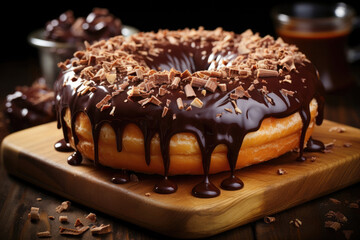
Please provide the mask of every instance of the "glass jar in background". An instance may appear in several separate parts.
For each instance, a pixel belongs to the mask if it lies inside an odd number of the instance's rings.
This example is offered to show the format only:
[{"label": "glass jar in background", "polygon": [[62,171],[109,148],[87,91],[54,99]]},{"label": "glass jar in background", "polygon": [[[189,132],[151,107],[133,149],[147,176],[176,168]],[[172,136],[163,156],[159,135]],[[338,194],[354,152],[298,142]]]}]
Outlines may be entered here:
[{"label": "glass jar in background", "polygon": [[[326,91],[329,92],[350,86],[355,82],[354,76],[352,75],[348,61],[348,54],[349,50],[347,45],[348,37],[354,26],[356,17],[355,10],[350,6],[344,3],[329,4],[309,3],[296,3],[280,5],[273,8],[271,13],[278,36],[288,43],[297,45],[298,47],[317,68],[322,82]],[[355,54],[352,50],[352,57],[357,58],[359,54]]]},{"label": "glass jar in background", "polygon": [[[51,89],[60,72],[60,70],[57,65],[60,62],[72,57],[75,51],[83,49],[84,47],[83,43],[76,43],[58,42],[51,40],[46,39],[44,36],[45,29],[39,29],[29,34],[28,39],[29,43],[39,49],[39,55],[40,67],[43,77],[45,78],[47,87]],[[127,37],[138,32],[138,29],[131,26],[123,25],[121,31],[123,36]]]}]

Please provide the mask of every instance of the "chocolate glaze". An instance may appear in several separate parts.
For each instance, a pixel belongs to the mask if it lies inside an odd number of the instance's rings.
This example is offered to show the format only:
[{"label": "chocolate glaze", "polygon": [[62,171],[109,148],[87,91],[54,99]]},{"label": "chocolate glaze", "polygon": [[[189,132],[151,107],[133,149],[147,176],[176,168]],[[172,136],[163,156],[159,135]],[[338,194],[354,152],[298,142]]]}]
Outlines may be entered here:
[{"label": "chocolate glaze", "polygon": [[[214,197],[219,195],[220,191],[209,179],[209,170],[211,162],[211,155],[216,146],[224,143],[228,149],[227,155],[229,164],[230,177],[222,182],[222,188],[228,190],[239,189],[243,187],[243,182],[234,175],[238,155],[244,138],[247,133],[258,130],[263,120],[268,117],[283,118],[299,112],[303,123],[300,141],[300,150],[299,159],[303,157],[303,144],[310,117],[309,104],[314,97],[317,101],[318,107],[317,124],[321,124],[323,117],[324,98],[322,96],[322,86],[316,70],[312,64],[306,61],[301,64],[296,64],[296,70],[288,73],[291,77],[293,83],[286,85],[287,89],[294,92],[293,96],[285,95],[281,90],[285,86],[278,81],[283,77],[266,77],[266,81],[259,81],[255,90],[251,91],[251,98],[240,98],[235,101],[242,111],[242,115],[224,111],[224,108],[233,109],[232,104],[229,96],[238,85],[228,83],[226,92],[222,92],[218,89],[213,93],[203,96],[199,91],[195,91],[196,95],[204,103],[202,108],[193,107],[191,111],[180,110],[176,104],[176,99],[181,97],[185,104],[189,105],[193,99],[186,99],[183,93],[176,90],[165,96],[157,96],[164,103],[168,98],[173,103],[169,105],[168,114],[162,117],[163,106],[159,106],[151,104],[143,108],[135,99],[127,101],[128,96],[125,91],[113,97],[110,101],[112,106],[117,106],[114,114],[110,115],[111,108],[101,111],[94,106],[108,94],[112,94],[114,90],[106,85],[97,86],[96,93],[81,95],[77,94],[78,83],[70,80],[76,74],[72,71],[65,71],[56,84],[56,102],[58,122],[58,128],[62,127],[65,139],[68,143],[68,130],[63,118],[66,108],[70,109],[71,117],[71,134],[74,138],[75,145],[79,142],[74,129],[76,115],[83,112],[90,118],[94,143],[94,164],[99,166],[98,151],[98,142],[101,126],[105,123],[109,123],[115,131],[118,151],[122,150],[122,134],[125,126],[130,123],[137,125],[143,133],[146,163],[150,164],[150,142],[155,134],[159,134],[161,150],[164,166],[164,179],[155,186],[155,192],[174,192],[178,188],[167,178],[170,164],[169,147],[171,137],[175,134],[185,132],[193,133],[197,139],[202,155],[204,179],[192,189],[192,194],[197,197]],[[153,69],[160,70],[168,70],[172,68],[182,71],[186,69],[192,72],[214,68],[212,60],[214,59],[219,63],[217,68],[221,68],[221,64],[224,59],[231,60],[236,57],[235,50],[219,54],[212,54],[213,41],[209,38],[206,45],[199,45],[199,43],[174,45],[168,43],[160,45],[165,51],[150,60],[141,58],[137,53],[133,53],[148,66]],[[267,96],[271,98],[272,103],[258,90],[265,86],[269,92]],[[246,90],[252,83],[253,78],[243,80],[243,86]],[[218,82],[229,82],[221,78]],[[176,119],[173,119],[172,115],[176,113]],[[221,117],[214,117],[221,112]]]}]

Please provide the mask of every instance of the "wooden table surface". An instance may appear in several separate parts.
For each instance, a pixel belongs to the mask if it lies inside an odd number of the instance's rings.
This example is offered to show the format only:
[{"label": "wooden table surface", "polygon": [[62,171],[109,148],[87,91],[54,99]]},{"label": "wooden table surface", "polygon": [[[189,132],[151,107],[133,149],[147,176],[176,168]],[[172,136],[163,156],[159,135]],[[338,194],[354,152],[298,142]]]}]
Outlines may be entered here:
[{"label": "wooden table surface", "polygon": [[[170,239],[151,231],[112,217],[84,206],[79,203],[72,203],[70,210],[63,214],[68,216],[69,223],[61,224],[58,219],[59,214],[55,210],[65,199],[7,174],[2,165],[0,165],[0,239],[37,239],[36,232],[50,230],[53,239],[66,239],[71,238],[59,234],[59,226],[72,228],[77,218],[84,219],[91,211],[97,215],[97,224],[110,224],[113,232],[99,236],[94,236],[88,231],[78,238],[83,239]],[[360,182],[346,188],[273,215],[275,222],[266,224],[262,218],[251,223],[214,236],[208,239],[346,239],[360,239],[360,209],[356,208],[360,203]],[[325,118],[334,121],[360,128],[360,101],[359,66],[354,66],[358,84],[350,88],[326,95]],[[21,64],[17,63],[1,63],[0,67],[5,70],[0,80],[10,82],[2,88],[0,98],[0,142],[9,132],[6,125],[3,113],[5,95],[13,90],[14,86],[29,83],[34,75],[34,62],[25,59]],[[336,231],[330,228],[325,228],[325,222],[334,219],[326,216],[329,211],[343,214],[347,221],[341,224],[341,228]],[[31,207],[40,207],[40,221],[33,223],[28,218]],[[11,69],[21,65],[23,71],[16,71],[17,77]],[[289,222],[299,219],[302,224],[298,227]],[[54,220],[48,219],[50,215],[55,216]]]}]

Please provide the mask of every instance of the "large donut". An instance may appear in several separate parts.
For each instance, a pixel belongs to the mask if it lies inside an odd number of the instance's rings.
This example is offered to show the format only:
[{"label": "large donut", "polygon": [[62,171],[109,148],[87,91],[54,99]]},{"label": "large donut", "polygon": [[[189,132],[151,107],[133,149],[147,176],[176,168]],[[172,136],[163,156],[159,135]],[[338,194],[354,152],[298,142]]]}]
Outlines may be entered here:
[{"label": "large donut", "polygon": [[299,158],[301,159],[304,145],[313,131],[314,123],[321,124],[323,107],[322,87],[316,70],[307,58],[294,46],[268,36],[262,38],[248,30],[241,34],[237,34],[219,29],[208,31],[201,28],[174,31],[162,30],[156,33],[139,33],[127,39],[120,36],[88,46],[85,51],[76,52],[72,59],[58,65],[65,70],[56,85],[56,105],[58,116],[58,126],[63,128],[65,140],[86,158],[91,159],[97,164],[119,169],[127,169],[141,172],[163,174],[166,180],[169,175],[188,174],[205,174],[203,185],[207,189],[211,185],[208,179],[209,174],[231,170],[231,179],[235,179],[234,170],[275,158],[295,148],[300,148]]},{"label": "large donut", "polygon": [[[300,114],[296,113],[287,117],[279,119],[266,117],[257,131],[248,133],[245,137],[241,148],[239,152],[236,169],[241,168],[275,158],[299,146],[300,138],[302,127],[302,122]],[[151,141],[151,161],[149,165],[145,164],[144,139],[141,130],[134,124],[130,124],[126,126],[123,134],[123,149],[119,153],[116,148],[116,137],[113,128],[108,124],[104,124],[101,128],[98,142],[99,148],[99,164],[118,169],[130,169],[138,172],[162,174],[164,173],[163,161],[161,153],[159,136],[157,133]],[[171,138],[170,145],[170,159],[171,163],[168,175],[193,174],[203,174],[201,152],[195,136],[191,133],[178,133]],[[88,117],[83,113],[77,114],[75,125],[75,132],[79,139],[77,148],[87,159],[94,159],[94,146],[91,129],[91,124]],[[211,174],[229,170],[229,165],[227,159],[227,147],[221,143],[214,150],[211,157],[211,163],[209,173]],[[307,141],[313,130],[315,118],[317,111],[317,103],[315,99],[310,103],[311,118],[310,125],[306,134],[305,141]],[[70,111],[68,108],[65,115],[66,126],[69,130],[71,127],[71,120]],[[71,137],[71,131],[68,131],[70,139],[71,145],[75,147],[74,141]]]}]

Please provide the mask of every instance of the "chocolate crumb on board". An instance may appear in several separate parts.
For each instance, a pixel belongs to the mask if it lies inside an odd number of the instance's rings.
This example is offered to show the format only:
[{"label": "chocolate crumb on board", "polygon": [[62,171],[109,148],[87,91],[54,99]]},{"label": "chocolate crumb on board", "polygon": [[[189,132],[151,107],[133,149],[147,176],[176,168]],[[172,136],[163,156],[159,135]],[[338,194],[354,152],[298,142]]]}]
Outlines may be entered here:
[{"label": "chocolate crumb on board", "polygon": [[325,214],[325,217],[330,218],[332,218],[338,222],[344,223],[348,221],[347,217],[343,214],[340,212],[339,211],[335,212],[331,210]]},{"label": "chocolate crumb on board", "polygon": [[79,227],[83,227],[84,226],[80,219],[78,218],[77,218],[74,224],[74,227],[78,228]]},{"label": "chocolate crumb on board", "polygon": [[289,223],[289,224],[293,224],[294,226],[298,228],[302,225],[302,221],[296,218],[295,220],[291,220]]},{"label": "chocolate crumb on board", "polygon": [[348,142],[347,142],[343,144],[343,147],[348,148],[352,146],[352,143]]},{"label": "chocolate crumb on board", "polygon": [[333,126],[335,127],[331,127],[329,130],[329,132],[335,132],[342,133],[346,132],[346,128],[339,126]]},{"label": "chocolate crumb on board", "polygon": [[48,219],[51,220],[55,220],[55,217],[50,215],[49,217],[48,215]]},{"label": "chocolate crumb on board", "polygon": [[35,207],[31,207],[30,213],[27,215],[29,216],[31,221],[34,222],[40,220],[39,208]]},{"label": "chocolate crumb on board", "polygon": [[145,195],[145,196],[150,197],[151,195],[151,193],[150,192],[146,192]]},{"label": "chocolate crumb on board", "polygon": [[264,222],[268,224],[271,223],[275,222],[276,220],[276,218],[275,217],[267,216],[265,217],[264,218]]},{"label": "chocolate crumb on board", "polygon": [[68,221],[68,217],[66,216],[61,215],[60,217],[59,215],[59,221],[62,223],[67,223]]},{"label": "chocolate crumb on board", "polygon": [[326,143],[324,144],[325,148],[323,151],[325,153],[333,152],[332,151],[333,147],[334,148],[336,140],[331,141],[333,142]]},{"label": "chocolate crumb on board", "polygon": [[62,202],[59,206],[55,207],[57,208],[55,209],[57,213],[61,213],[62,211],[66,211],[70,208],[71,202],[69,201],[66,201]]},{"label": "chocolate crumb on board", "polygon": [[285,169],[281,168],[280,167],[277,171],[278,176],[279,175],[283,175],[287,173],[287,171]]},{"label": "chocolate crumb on board", "polygon": [[91,213],[89,213],[86,217],[86,219],[88,219],[93,222],[96,222],[96,218],[97,220],[96,215],[97,214]]},{"label": "chocolate crumb on board", "polygon": [[330,202],[331,202],[335,204],[341,204],[341,201],[337,199],[333,198],[329,198]]},{"label": "chocolate crumb on board", "polygon": [[60,226],[59,229],[59,233],[62,235],[68,235],[77,236],[82,234],[88,230],[89,228],[89,226],[84,226],[80,228],[75,229],[67,228]]},{"label": "chocolate crumb on board", "polygon": [[104,225],[105,224],[101,224],[101,225],[97,227],[95,226],[91,227],[91,229],[90,230],[93,235],[97,235],[106,234],[112,232],[112,229],[110,224]]},{"label": "chocolate crumb on board", "polygon": [[40,232],[37,232],[37,237],[40,238],[51,238],[52,237],[50,233],[50,231],[44,231]]},{"label": "chocolate crumb on board", "polygon": [[337,231],[341,228],[341,224],[339,222],[333,221],[325,221],[325,228],[330,228],[336,231]]}]

